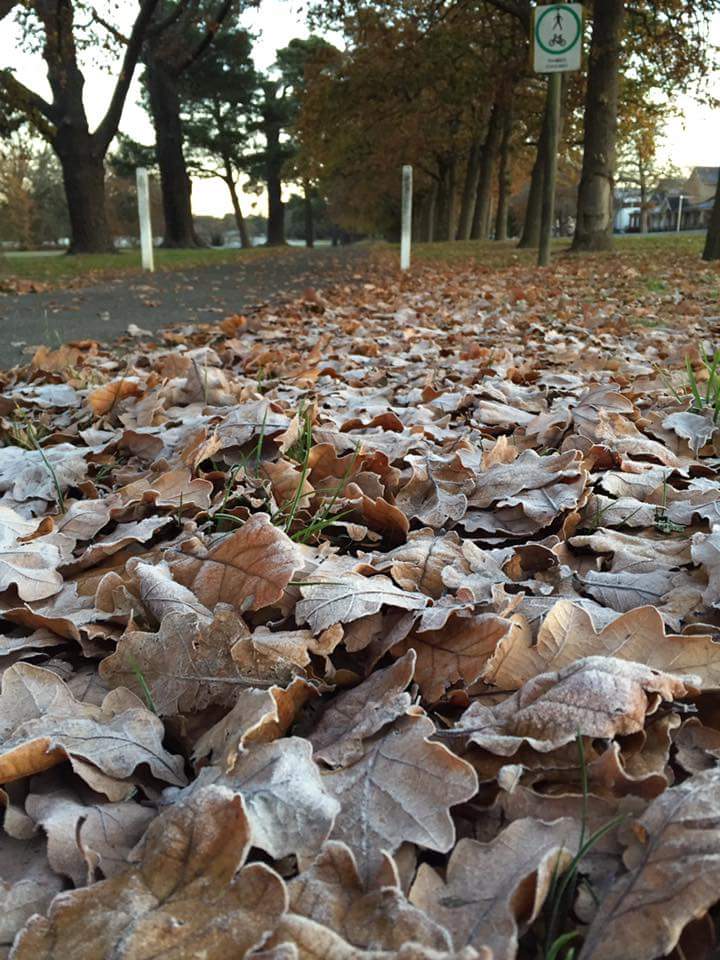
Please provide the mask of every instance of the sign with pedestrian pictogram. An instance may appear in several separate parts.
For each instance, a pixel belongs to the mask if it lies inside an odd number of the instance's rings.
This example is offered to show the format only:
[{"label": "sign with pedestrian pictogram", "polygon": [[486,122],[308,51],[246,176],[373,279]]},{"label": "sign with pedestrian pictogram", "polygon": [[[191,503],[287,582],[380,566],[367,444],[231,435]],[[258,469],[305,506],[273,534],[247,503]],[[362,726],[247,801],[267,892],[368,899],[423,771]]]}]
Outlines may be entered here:
[{"label": "sign with pedestrian pictogram", "polygon": [[533,9],[532,30],[533,56],[533,70],[539,73],[551,73],[580,70],[581,66],[583,26],[583,9],[581,4],[573,3],[561,3],[537,6]]}]

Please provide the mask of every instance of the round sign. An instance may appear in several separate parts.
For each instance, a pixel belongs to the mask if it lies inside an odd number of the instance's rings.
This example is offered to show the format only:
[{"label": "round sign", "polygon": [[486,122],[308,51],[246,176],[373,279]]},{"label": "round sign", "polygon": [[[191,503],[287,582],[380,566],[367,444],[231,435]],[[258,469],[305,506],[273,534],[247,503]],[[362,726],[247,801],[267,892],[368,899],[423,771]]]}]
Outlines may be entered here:
[{"label": "round sign", "polygon": [[558,5],[546,7],[539,15],[536,22],[536,39],[538,44],[544,52],[553,55],[563,55],[573,48],[580,40],[582,28],[581,18],[570,6]]}]

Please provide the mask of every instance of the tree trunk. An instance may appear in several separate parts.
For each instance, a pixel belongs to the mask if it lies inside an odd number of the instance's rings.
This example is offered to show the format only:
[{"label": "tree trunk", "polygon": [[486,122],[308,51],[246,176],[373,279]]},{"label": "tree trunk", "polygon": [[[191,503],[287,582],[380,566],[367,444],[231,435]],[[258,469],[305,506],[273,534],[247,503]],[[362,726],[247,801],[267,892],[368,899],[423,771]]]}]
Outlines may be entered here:
[{"label": "tree trunk", "polygon": [[284,157],[280,141],[281,123],[277,115],[277,106],[274,100],[268,100],[265,105],[263,129],[266,141],[266,184],[268,199],[267,246],[279,246],[286,244],[285,229],[285,211],[282,199],[282,171]]},{"label": "tree trunk", "polygon": [[313,249],[315,242],[314,213],[312,203],[312,189],[308,181],[304,179],[303,183],[304,193],[304,237],[306,247]]},{"label": "tree trunk", "polygon": [[493,177],[502,133],[504,109],[497,100],[492,109],[485,141],[482,150],[480,169],[475,206],[470,236],[472,240],[486,239],[489,232],[490,205],[491,201]]},{"label": "tree trunk", "polygon": [[498,203],[495,224],[495,241],[504,241],[508,240],[508,224],[509,202],[511,189],[510,152],[513,119],[511,107],[505,113],[500,148],[500,160],[498,174]]},{"label": "tree trunk", "polygon": [[707,232],[703,255],[703,260],[707,261],[720,260],[720,182],[719,180],[710,221]]},{"label": "tree trunk", "polygon": [[451,241],[455,239],[456,233],[456,174],[457,164],[455,156],[445,159],[439,164],[440,176],[437,207],[437,214],[435,220],[435,239],[441,241]]},{"label": "tree trunk", "polygon": [[649,231],[649,209],[647,197],[647,184],[645,175],[641,171],[640,178],[640,232],[646,235]]},{"label": "tree trunk", "polygon": [[69,135],[67,129],[60,132],[54,146],[62,168],[63,180],[71,228],[71,238],[70,253],[93,253],[114,251],[114,245],[106,213],[104,157],[97,154],[88,136],[81,135]]},{"label": "tree trunk", "polygon": [[470,240],[471,229],[477,194],[482,152],[482,142],[484,135],[475,137],[471,144],[468,156],[465,179],[462,194],[457,234],[457,240]]},{"label": "tree trunk", "polygon": [[229,191],[233,208],[236,225],[239,233],[242,248],[249,248],[252,246],[248,231],[247,226],[240,204],[231,164],[225,159],[225,181]]},{"label": "tree trunk", "polygon": [[583,166],[578,195],[578,206],[576,226],[572,249],[577,251],[608,250],[612,245],[614,180],[616,160],[617,113],[620,62],[625,6],[624,0],[605,0],[595,5],[585,106]]},{"label": "tree trunk", "polygon": [[286,243],[284,223],[284,204],[282,200],[282,182],[278,172],[269,171],[267,178],[268,206],[267,239],[267,246],[274,246],[282,245]]},{"label": "tree trunk", "polygon": [[146,58],[145,83],[148,91],[150,107],[156,138],[156,153],[160,174],[165,230],[163,246],[171,248],[193,247],[202,245],[194,229],[191,207],[191,184],[184,157],[182,126],[180,116],[180,101],[176,76],[149,52]]}]

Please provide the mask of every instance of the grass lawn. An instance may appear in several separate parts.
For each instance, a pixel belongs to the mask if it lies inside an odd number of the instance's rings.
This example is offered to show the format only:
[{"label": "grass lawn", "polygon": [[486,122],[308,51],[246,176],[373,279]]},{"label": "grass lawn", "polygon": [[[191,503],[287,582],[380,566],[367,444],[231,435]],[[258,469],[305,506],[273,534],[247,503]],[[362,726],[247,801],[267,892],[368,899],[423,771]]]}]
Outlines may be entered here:
[{"label": "grass lawn", "polygon": [[[54,286],[61,286],[71,281],[90,283],[141,271],[140,250],[123,250],[113,254],[96,254],[72,255],[49,253],[45,255],[32,252],[27,254],[0,255],[0,287],[3,280],[15,278],[22,281],[33,281]],[[155,249],[155,270],[180,270],[215,265],[223,265],[260,258],[270,255],[293,255],[294,250],[303,248],[286,247],[282,248],[220,249],[210,248],[171,250]]]},{"label": "grass lawn", "polygon": [[[467,241],[415,244],[412,249],[413,257],[421,261],[437,261],[446,263],[476,261],[484,266],[501,268],[516,265],[534,265],[537,260],[537,249],[518,249],[516,240],[504,242],[484,241]],[[672,233],[616,236],[613,251],[593,255],[604,257],[646,257],[652,253],[664,254],[673,252],[679,255],[700,255],[704,244],[704,233],[692,233],[678,234]],[[552,244],[553,255],[569,253],[571,242],[569,238],[554,240]]]}]

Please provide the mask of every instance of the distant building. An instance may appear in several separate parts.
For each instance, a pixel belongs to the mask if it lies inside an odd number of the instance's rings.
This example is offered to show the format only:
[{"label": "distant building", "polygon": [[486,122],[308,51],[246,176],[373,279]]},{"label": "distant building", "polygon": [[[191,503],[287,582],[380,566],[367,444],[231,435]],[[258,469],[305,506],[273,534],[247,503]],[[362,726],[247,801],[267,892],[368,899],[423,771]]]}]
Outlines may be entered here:
[{"label": "distant building", "polygon": [[[695,167],[687,179],[673,177],[661,178],[647,200],[649,232],[664,232],[678,230],[698,230],[707,228],[711,214],[720,173],[720,167]],[[641,210],[637,192],[624,190],[616,192],[615,230],[619,232],[639,232],[641,228]]]},{"label": "distant building", "polygon": [[713,200],[717,189],[720,167],[694,167],[685,185],[685,191],[689,199],[692,204],[702,204],[709,200]]}]

